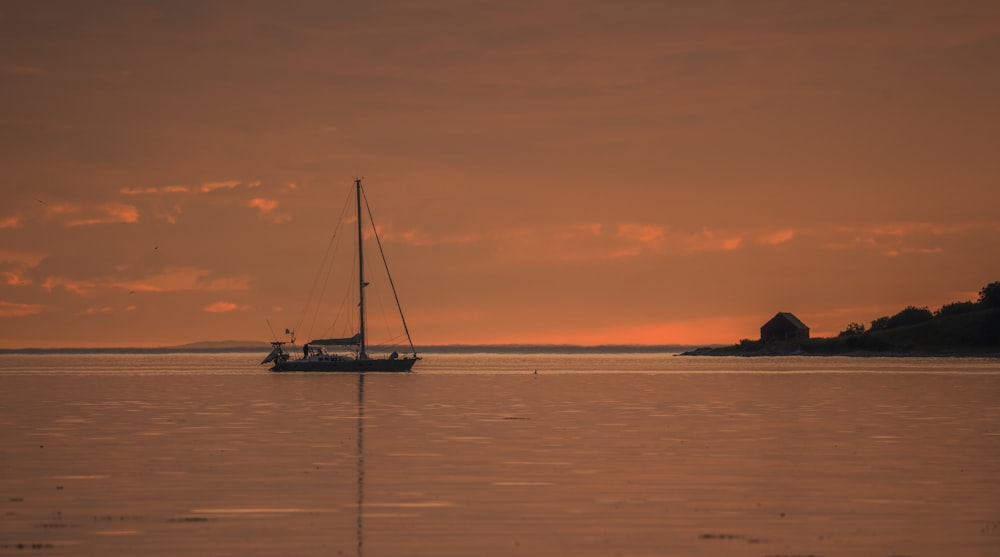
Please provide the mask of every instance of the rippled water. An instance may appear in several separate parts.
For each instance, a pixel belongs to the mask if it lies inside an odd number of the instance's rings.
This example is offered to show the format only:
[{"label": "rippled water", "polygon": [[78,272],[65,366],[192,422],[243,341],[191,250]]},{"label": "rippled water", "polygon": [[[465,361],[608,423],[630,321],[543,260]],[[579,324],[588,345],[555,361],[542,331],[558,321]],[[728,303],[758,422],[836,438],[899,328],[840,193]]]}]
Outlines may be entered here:
[{"label": "rippled water", "polygon": [[428,355],[410,375],[269,374],[254,354],[176,355],[2,355],[0,366],[0,554],[89,555],[512,555],[981,556],[1000,555],[1000,361],[967,359],[683,358],[666,355]]}]

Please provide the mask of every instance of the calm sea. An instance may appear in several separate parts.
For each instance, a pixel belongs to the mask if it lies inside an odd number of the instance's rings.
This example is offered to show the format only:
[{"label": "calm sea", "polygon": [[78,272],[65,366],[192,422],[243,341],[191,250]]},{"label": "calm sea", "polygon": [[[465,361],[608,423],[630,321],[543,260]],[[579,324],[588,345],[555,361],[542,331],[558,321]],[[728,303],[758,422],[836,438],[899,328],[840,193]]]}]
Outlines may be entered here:
[{"label": "calm sea", "polygon": [[661,354],[428,354],[411,375],[272,374],[257,364],[263,354],[79,355],[4,355],[0,360],[0,555],[199,556],[614,556],[1000,556],[1000,361],[972,359],[690,358]]}]

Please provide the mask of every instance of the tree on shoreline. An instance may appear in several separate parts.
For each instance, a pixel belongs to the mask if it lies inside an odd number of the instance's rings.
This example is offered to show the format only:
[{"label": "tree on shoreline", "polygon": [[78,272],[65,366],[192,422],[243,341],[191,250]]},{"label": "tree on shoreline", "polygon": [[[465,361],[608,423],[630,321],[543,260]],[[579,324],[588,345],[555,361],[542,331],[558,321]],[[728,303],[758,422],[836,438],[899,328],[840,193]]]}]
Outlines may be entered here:
[{"label": "tree on shoreline", "polygon": [[980,291],[979,305],[986,307],[1000,307],[1000,281],[997,281],[984,286]]},{"label": "tree on shoreline", "polygon": [[[968,301],[945,304],[940,309],[933,313],[926,308],[920,308],[913,306],[909,306],[891,317],[883,316],[872,320],[868,332],[879,331],[921,323],[939,317],[961,314],[980,309],[1000,307],[1000,281],[995,281],[983,287],[979,293],[979,300],[975,302]],[[845,330],[841,332],[838,336],[857,336],[865,333],[864,326],[857,323],[850,323]]]},{"label": "tree on shoreline", "polygon": [[865,328],[863,324],[853,322],[848,324],[844,331],[840,332],[838,336],[840,337],[859,336],[865,334]]}]

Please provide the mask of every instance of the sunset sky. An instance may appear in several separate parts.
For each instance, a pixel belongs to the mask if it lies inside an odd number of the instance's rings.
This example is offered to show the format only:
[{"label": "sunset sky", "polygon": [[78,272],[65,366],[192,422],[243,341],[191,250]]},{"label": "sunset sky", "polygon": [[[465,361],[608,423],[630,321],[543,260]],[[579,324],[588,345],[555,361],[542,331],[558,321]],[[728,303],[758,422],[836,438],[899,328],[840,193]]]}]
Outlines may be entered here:
[{"label": "sunset sky", "polygon": [[262,340],[296,322],[354,177],[363,176],[415,344],[472,343],[730,343],[759,336],[759,326],[778,311],[792,311],[822,337],[913,305],[931,307],[976,298],[981,287],[1000,278],[1000,3],[994,0],[890,1],[489,1],[122,1],[0,2],[0,347],[153,346],[208,340]]}]

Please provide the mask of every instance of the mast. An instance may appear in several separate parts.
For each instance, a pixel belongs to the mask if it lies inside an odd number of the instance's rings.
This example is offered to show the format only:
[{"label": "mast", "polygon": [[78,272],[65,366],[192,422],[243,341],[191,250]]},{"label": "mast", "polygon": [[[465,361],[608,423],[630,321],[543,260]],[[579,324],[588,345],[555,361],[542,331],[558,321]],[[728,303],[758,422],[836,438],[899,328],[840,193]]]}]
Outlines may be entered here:
[{"label": "mast", "polygon": [[362,213],[362,202],[361,179],[356,177],[357,221],[358,257],[359,287],[359,325],[360,345],[359,358],[367,358],[366,341],[366,330],[365,316],[366,312],[365,303],[365,290],[366,284],[364,280],[364,263],[363,240]]}]

